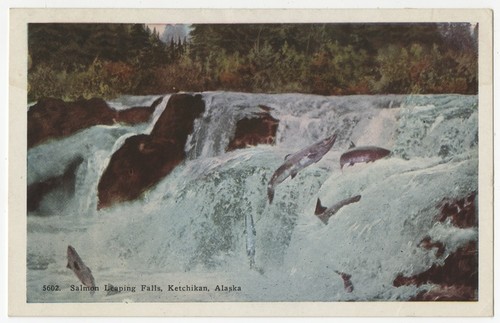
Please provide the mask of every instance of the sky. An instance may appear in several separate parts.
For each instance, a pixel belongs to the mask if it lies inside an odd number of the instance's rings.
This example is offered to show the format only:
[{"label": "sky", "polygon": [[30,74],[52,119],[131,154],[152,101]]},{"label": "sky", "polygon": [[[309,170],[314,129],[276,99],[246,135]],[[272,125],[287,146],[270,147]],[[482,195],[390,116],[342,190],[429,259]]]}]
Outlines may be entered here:
[{"label": "sky", "polygon": [[160,38],[164,43],[169,43],[172,38],[176,41],[179,39],[182,41],[188,36],[189,32],[189,25],[183,24],[145,24],[152,30],[156,29],[159,32]]},{"label": "sky", "polygon": [[166,25],[167,24],[147,24],[147,25],[152,31],[155,27],[156,29],[160,34],[160,35],[164,32]]}]

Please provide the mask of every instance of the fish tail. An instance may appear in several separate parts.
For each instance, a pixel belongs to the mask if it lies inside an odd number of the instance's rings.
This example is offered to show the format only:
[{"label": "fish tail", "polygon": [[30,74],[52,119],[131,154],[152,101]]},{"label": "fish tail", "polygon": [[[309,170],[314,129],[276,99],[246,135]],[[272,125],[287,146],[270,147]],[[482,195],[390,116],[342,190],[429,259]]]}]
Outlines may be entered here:
[{"label": "fish tail", "polygon": [[273,200],[274,196],[274,189],[273,185],[268,185],[267,195],[268,195],[269,204],[271,204]]},{"label": "fish tail", "polygon": [[320,200],[318,197],[316,206],[315,211],[315,215],[319,215],[323,213],[324,213],[327,208],[323,206],[322,205]]}]

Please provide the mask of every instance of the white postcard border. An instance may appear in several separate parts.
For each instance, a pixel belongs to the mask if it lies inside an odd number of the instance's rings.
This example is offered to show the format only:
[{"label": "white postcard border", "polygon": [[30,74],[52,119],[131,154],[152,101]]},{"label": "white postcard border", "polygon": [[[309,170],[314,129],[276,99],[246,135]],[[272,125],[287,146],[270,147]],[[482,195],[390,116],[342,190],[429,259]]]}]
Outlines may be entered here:
[{"label": "white postcard border", "polygon": [[[14,316],[491,316],[493,312],[493,138],[492,11],[487,9],[307,9],[254,9],[242,10],[214,9],[10,9],[9,135],[9,315]],[[26,142],[27,56],[27,26],[29,22],[178,23],[208,23],[333,22],[479,22],[479,195],[479,301],[471,302],[264,302],[215,303],[211,302],[189,303],[77,303],[52,303],[34,304],[26,302],[26,244],[27,240],[26,219]],[[164,17],[172,17],[167,22]]]}]

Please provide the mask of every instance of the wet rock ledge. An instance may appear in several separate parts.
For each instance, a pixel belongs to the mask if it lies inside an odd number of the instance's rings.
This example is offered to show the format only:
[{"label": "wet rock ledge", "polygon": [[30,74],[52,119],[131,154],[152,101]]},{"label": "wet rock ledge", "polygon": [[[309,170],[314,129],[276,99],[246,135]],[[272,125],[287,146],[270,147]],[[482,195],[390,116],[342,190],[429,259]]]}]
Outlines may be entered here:
[{"label": "wet rock ledge", "polygon": [[201,95],[177,94],[171,96],[164,111],[156,123],[150,135],[143,134],[130,137],[124,143],[112,156],[108,165],[100,179],[98,186],[98,209],[106,208],[118,202],[129,201],[137,199],[148,189],[153,186],[172,171],[175,167],[183,161],[186,157],[184,149],[188,136],[193,131],[194,120],[204,112],[205,105]]},{"label": "wet rock ledge", "polygon": [[279,121],[271,116],[270,112],[270,108],[263,105],[258,106],[262,111],[255,114],[251,117],[243,118],[237,122],[234,136],[227,146],[226,151],[232,151],[238,149],[246,148],[250,146],[255,146],[259,144],[274,144],[277,130],[278,129]]},{"label": "wet rock ledge", "polygon": [[[410,299],[412,301],[478,301],[478,244],[476,240],[472,240],[467,242],[456,250],[444,256],[447,246],[443,243],[439,241],[434,241],[429,237],[424,237],[418,246],[428,250],[436,249],[436,257],[440,258],[445,257],[443,265],[434,264],[428,269],[416,275],[409,277],[400,274],[394,279],[393,284],[396,287],[407,285],[413,285],[420,286],[426,284],[432,285],[431,287],[419,293]],[[476,192],[473,192],[465,197],[458,199],[445,199],[438,208],[441,209],[436,221],[443,222],[448,221],[454,226],[462,229],[467,228],[477,228],[477,223]]]},{"label": "wet rock ledge", "polygon": [[45,98],[41,99],[29,109],[28,114],[27,126],[28,134],[28,149],[51,139],[58,139],[69,136],[81,130],[97,125],[111,125],[118,122],[129,124],[133,124],[147,122],[157,106],[164,99],[160,96],[150,107],[135,107],[125,110],[118,111],[111,108],[102,98],[82,99],[72,102],[66,102],[60,99],[50,98]]}]

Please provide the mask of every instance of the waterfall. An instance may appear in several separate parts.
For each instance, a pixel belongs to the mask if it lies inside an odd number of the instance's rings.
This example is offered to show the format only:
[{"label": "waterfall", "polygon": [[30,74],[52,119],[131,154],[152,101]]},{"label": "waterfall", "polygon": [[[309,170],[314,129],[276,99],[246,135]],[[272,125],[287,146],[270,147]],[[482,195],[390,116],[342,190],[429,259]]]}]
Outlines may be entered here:
[{"label": "waterfall", "polygon": [[[458,229],[449,223],[436,223],[440,203],[445,199],[461,198],[478,189],[478,137],[477,96],[437,95],[322,96],[297,94],[255,94],[220,92],[201,93],[205,104],[205,113],[196,120],[185,147],[187,159],[137,200],[118,204],[108,209],[96,211],[97,183],[111,156],[129,136],[149,133],[166,106],[169,96],[165,96],[148,123],[136,125],[94,126],[63,139],[49,141],[28,150],[28,185],[63,173],[67,165],[77,157],[84,158],[75,175],[75,194],[61,207],[53,207],[60,202],[56,190],[40,202],[45,213],[28,213],[28,302],[111,301],[293,301],[406,300],[423,288],[412,286],[395,287],[392,282],[398,274],[413,275],[442,260],[434,252],[418,247],[419,241],[428,235],[449,244],[448,253],[468,241],[477,239],[477,228]],[[239,286],[242,291],[233,293],[195,292],[153,294],[139,291],[110,295],[97,291],[94,296],[71,292],[68,286],[78,283],[72,273],[64,268],[67,245],[73,245],[94,275],[97,284],[129,285],[156,284],[166,289],[169,284],[206,286],[213,292],[216,285]],[[283,163],[286,156],[329,136],[338,133],[336,144],[322,159],[277,186],[273,204],[267,202],[266,187],[273,173]],[[279,121],[275,145],[267,144],[226,152],[226,148],[234,134],[237,121],[263,111],[261,106],[267,107],[271,116]],[[393,151],[390,156],[371,163],[339,168],[340,155],[347,150],[351,141],[357,145],[375,145]],[[325,224],[314,215],[316,201],[320,197],[323,205],[330,206],[353,195],[362,195],[360,201],[343,207]],[[249,267],[245,221],[251,218],[255,229],[255,267]],[[147,106],[153,101],[153,97],[127,97],[109,104],[122,109],[133,106]],[[56,282],[64,287],[63,291],[46,296],[38,287]],[[355,290],[346,293],[342,280],[335,271],[349,273]]]}]

